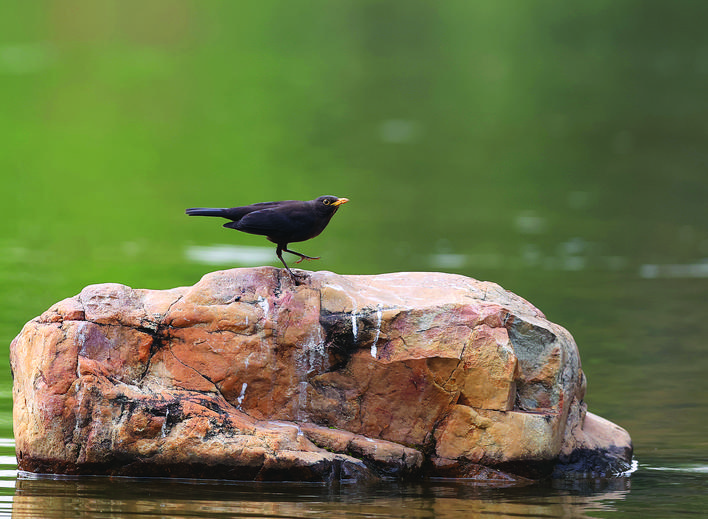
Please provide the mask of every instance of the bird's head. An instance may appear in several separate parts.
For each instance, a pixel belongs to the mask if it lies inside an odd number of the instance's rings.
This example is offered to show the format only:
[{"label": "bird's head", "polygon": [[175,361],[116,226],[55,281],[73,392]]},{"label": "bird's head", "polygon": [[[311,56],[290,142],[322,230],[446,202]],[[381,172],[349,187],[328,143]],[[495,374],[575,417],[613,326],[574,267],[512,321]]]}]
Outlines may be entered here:
[{"label": "bird's head", "polygon": [[328,195],[319,197],[314,201],[318,210],[322,210],[324,212],[329,212],[333,213],[337,210],[339,206],[350,201],[346,198],[339,198],[335,196]]}]

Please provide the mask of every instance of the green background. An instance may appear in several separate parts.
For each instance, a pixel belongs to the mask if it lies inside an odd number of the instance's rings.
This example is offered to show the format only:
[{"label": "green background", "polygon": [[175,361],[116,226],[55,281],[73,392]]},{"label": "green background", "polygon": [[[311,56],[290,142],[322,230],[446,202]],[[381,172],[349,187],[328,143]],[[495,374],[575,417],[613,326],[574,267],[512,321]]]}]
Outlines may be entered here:
[{"label": "green background", "polygon": [[[0,7],[0,340],[6,349],[25,322],[91,283],[115,282],[154,290],[192,284],[211,269],[248,265],[238,263],[204,264],[188,260],[191,247],[221,245],[270,246],[263,238],[223,229],[216,220],[186,218],[185,207],[242,205],[258,201],[313,198],[326,193],[350,198],[321,236],[295,249],[323,259],[299,266],[353,275],[418,270],[449,271],[496,282],[526,298],[574,334],[588,379],[589,409],[630,430],[640,465],[633,488],[614,505],[621,513],[665,513],[653,499],[684,511],[703,510],[708,458],[708,359],[705,339],[708,334],[708,175],[708,39],[705,28],[708,4],[686,0],[556,2],[536,0],[466,1],[116,1],[5,2]],[[0,358],[0,436],[11,438],[11,381],[6,351]],[[665,478],[689,480],[663,494]]]}]

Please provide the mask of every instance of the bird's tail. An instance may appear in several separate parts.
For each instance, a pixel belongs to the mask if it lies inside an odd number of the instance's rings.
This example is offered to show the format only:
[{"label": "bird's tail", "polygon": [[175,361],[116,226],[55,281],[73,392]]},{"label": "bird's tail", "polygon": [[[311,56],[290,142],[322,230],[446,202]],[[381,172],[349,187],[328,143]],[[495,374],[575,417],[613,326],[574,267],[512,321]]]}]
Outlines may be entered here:
[{"label": "bird's tail", "polygon": [[220,208],[190,208],[185,211],[187,215],[192,216],[224,216],[224,209]]}]

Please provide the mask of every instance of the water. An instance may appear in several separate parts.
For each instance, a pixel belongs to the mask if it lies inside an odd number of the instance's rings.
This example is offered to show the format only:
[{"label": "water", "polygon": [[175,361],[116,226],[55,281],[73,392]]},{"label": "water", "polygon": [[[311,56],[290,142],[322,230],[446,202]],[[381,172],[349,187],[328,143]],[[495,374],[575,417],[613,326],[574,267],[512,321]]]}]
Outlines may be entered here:
[{"label": "water", "polygon": [[20,517],[126,517],[466,517],[476,514],[531,517],[665,517],[703,514],[708,504],[708,354],[708,218],[704,204],[708,196],[708,36],[704,33],[708,5],[690,1],[635,0],[564,4],[544,1],[446,2],[371,0],[360,2],[177,2],[5,2],[0,7],[0,285],[0,343],[7,345],[26,321],[90,283],[111,282],[156,289],[193,284],[210,269],[278,262],[265,240],[221,228],[216,221],[185,218],[183,208],[335,194],[349,198],[322,236],[295,249],[323,259],[300,266],[348,274],[437,269],[495,281],[533,302],[575,336],[587,376],[589,409],[630,430],[639,468],[629,476],[600,481],[557,482],[521,488],[490,488],[466,482],[387,483],[374,487],[46,477],[18,474],[13,460],[11,382],[6,353],[0,360],[0,515]]}]

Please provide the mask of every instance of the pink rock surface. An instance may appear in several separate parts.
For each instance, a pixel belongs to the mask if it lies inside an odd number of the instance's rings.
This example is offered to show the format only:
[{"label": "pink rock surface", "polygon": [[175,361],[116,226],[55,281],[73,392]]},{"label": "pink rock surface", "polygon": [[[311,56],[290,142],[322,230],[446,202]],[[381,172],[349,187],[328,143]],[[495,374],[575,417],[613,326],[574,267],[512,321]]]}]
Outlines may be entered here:
[{"label": "pink rock surface", "polygon": [[28,323],[11,345],[11,364],[14,376],[14,426],[19,469],[37,472],[144,475],[270,480],[321,480],[425,475],[509,480],[568,471],[606,474],[624,469],[631,459],[631,440],[624,429],[587,412],[583,402],[585,383],[577,348],[568,331],[548,321],[532,304],[492,283],[444,273],[399,273],[374,276],[342,276],[327,272],[306,273],[297,287],[281,269],[266,267],[209,273],[194,286],[162,291],[136,290],[117,284],[91,285]]}]

